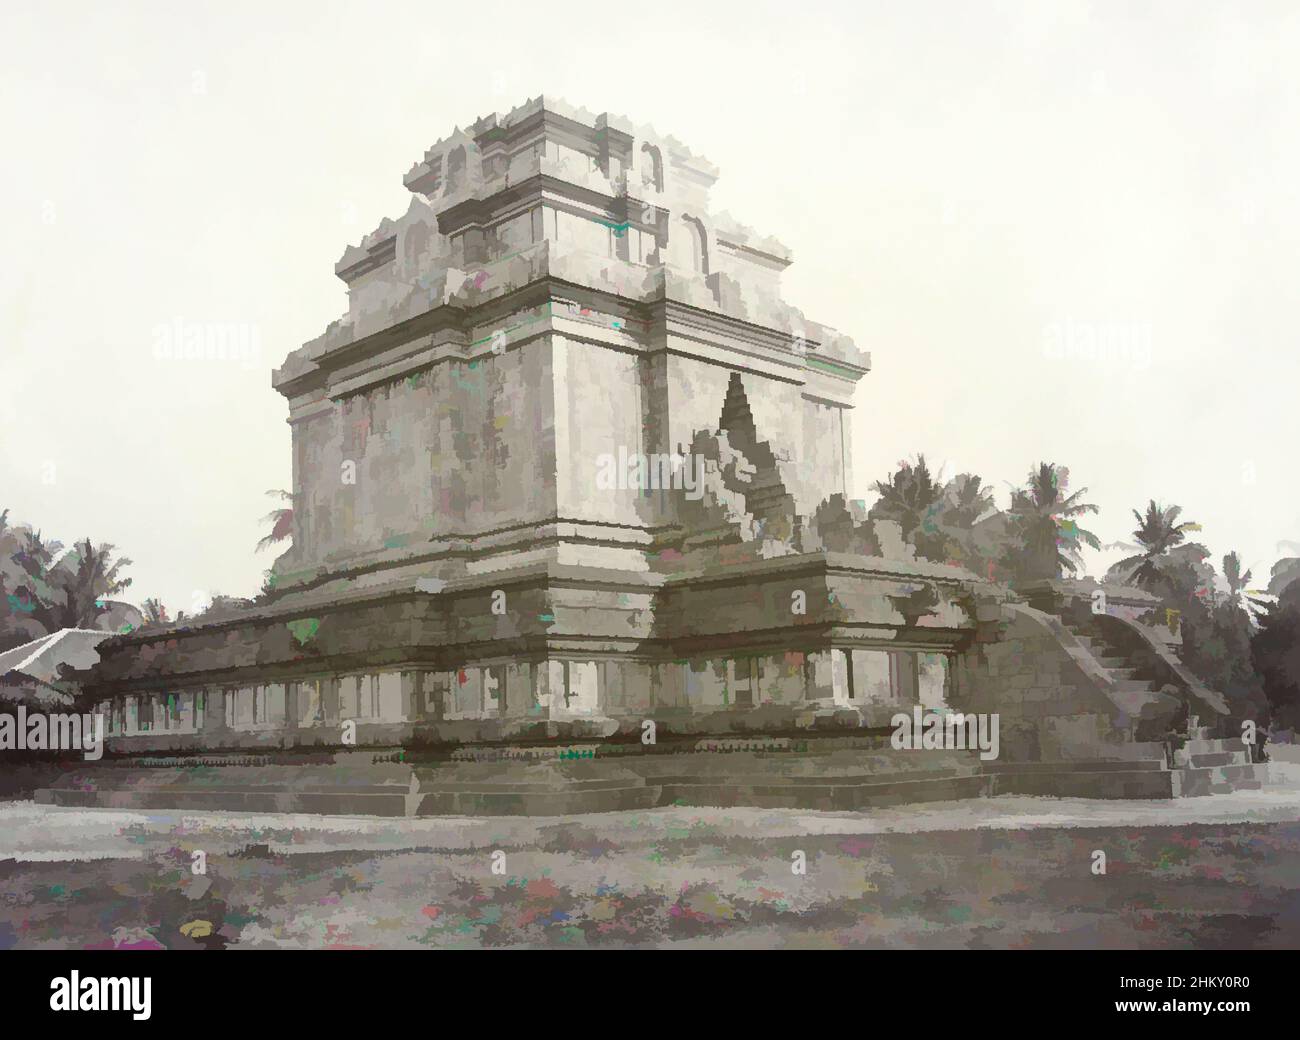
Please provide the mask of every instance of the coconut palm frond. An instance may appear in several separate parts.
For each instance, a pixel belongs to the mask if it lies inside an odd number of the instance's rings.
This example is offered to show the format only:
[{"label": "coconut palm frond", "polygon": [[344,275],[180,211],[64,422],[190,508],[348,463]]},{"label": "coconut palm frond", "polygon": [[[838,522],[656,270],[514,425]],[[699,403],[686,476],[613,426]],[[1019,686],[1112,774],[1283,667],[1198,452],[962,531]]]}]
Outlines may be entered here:
[{"label": "coconut palm frond", "polygon": [[[293,539],[294,509],[292,505],[272,510],[261,519],[261,523],[270,523],[272,527],[271,532],[259,540],[255,551],[263,551],[281,542]],[[293,495],[289,492],[281,489],[267,491],[268,496],[275,497],[293,503]]]}]

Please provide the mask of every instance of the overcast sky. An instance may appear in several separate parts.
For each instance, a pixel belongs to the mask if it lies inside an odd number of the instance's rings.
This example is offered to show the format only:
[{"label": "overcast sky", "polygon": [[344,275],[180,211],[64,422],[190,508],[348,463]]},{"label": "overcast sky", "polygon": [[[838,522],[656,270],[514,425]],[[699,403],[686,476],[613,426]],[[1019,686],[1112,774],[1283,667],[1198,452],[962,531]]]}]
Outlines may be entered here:
[{"label": "overcast sky", "polygon": [[[1234,547],[1264,577],[1283,539],[1300,540],[1300,330],[1300,9],[1293,3],[672,3],[263,3],[7,4],[0,33],[0,407],[0,507],[66,541],[89,533],[134,559],[132,597],[160,596],[173,612],[214,591],[252,596],[275,553],[254,554],[269,489],[290,486],[286,402],[270,388],[270,368],[345,311],[345,289],[332,270],[344,247],[409,204],[400,178],[430,143],[478,117],[546,92],[668,132],[721,167],[714,204],[793,248],[786,298],[871,351],[874,369],[859,388],[854,447],[857,495],[914,452],[981,474],[1005,495],[1037,459],[1063,463],[1103,511],[1090,526],[1107,542],[1131,537],[1131,509],[1153,497],[1182,505],[1217,558]],[[158,360],[154,348],[174,323],[239,322],[261,351],[247,363]]]}]

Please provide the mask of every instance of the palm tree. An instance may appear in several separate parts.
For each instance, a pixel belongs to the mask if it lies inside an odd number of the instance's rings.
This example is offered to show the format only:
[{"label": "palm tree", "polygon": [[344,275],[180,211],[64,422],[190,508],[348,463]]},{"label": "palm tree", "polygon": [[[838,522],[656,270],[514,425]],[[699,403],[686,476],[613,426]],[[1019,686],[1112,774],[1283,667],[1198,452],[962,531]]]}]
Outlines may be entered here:
[{"label": "palm tree", "polygon": [[63,548],[62,544],[57,541],[46,543],[40,531],[29,528],[20,527],[15,530],[18,536],[18,543],[10,558],[26,576],[43,588],[48,577],[48,571],[55,563]]},{"label": "palm tree", "polygon": [[266,494],[290,503],[290,505],[273,510],[262,518],[262,523],[272,523],[272,531],[257,543],[256,551],[262,551],[276,544],[292,538],[294,513],[292,493],[282,490],[269,490]]},{"label": "palm tree", "polygon": [[932,475],[923,454],[918,454],[915,465],[905,460],[887,480],[875,482],[874,488],[880,496],[868,514],[873,519],[893,520],[899,524],[904,538],[908,537],[935,513],[943,497],[943,488]]},{"label": "palm tree", "polygon": [[1159,559],[1184,542],[1188,531],[1200,530],[1200,525],[1191,522],[1177,523],[1182,508],[1176,505],[1163,507],[1151,499],[1144,516],[1133,509],[1133,514],[1139,525],[1133,534],[1142,549],[1142,553],[1123,560],[1110,569],[1119,580],[1150,588],[1160,580]]},{"label": "palm tree", "polygon": [[1252,572],[1248,569],[1243,573],[1241,569],[1241,561],[1238,553],[1234,551],[1225,555],[1222,560],[1224,577],[1229,589],[1226,605],[1230,607],[1238,607],[1244,611],[1252,627],[1258,628],[1258,619],[1265,606],[1264,602],[1253,596],[1246,595],[1245,592],[1253,577]]},{"label": "palm tree", "polygon": [[[111,561],[116,546],[102,542],[97,548],[88,537],[81,542],[74,544],[73,550],[51,570],[57,573],[56,585],[63,592],[64,602],[58,607],[59,627],[93,628],[94,620],[107,609],[106,601],[122,592],[132,583],[132,579],[120,577],[120,570],[133,562],[127,558]],[[75,563],[75,570],[63,565]]]},{"label": "palm tree", "polygon": [[68,627],[93,628],[98,618],[110,609],[106,601],[124,591],[132,582],[120,573],[133,562],[126,558],[112,560],[115,547],[107,542],[96,546],[87,538],[66,548],[57,541],[46,542],[40,532],[26,525],[10,526],[7,509],[0,517],[0,645],[21,642]]},{"label": "palm tree", "polygon": [[1250,582],[1252,578],[1252,572],[1248,569],[1242,574],[1241,569],[1241,561],[1238,553],[1234,551],[1223,556],[1223,574],[1228,585],[1231,600],[1235,601]]},{"label": "palm tree", "polygon": [[943,514],[943,523],[951,527],[969,529],[995,506],[993,489],[982,485],[982,479],[977,475],[964,473],[956,476],[944,486],[945,508]]},{"label": "palm tree", "polygon": [[1005,514],[1000,514],[995,505],[993,490],[984,484],[978,475],[962,472],[945,483],[939,511],[938,533],[941,537],[940,554],[931,558],[967,568],[993,580],[998,560],[1004,553]]},{"label": "palm tree", "polygon": [[0,534],[0,590],[3,594],[3,601],[0,605],[0,628],[13,629],[16,625],[31,639],[33,623],[43,633],[55,631],[59,627],[51,614],[58,591],[52,586],[52,570],[59,561],[64,546],[57,542],[46,543],[40,532],[26,525],[12,526],[8,524],[6,510]]},{"label": "palm tree", "polygon": [[1049,463],[1037,463],[1029,473],[1026,487],[1013,490],[1010,517],[1021,550],[1018,571],[1024,579],[1059,578],[1064,570],[1076,574],[1082,567],[1080,545],[1085,544],[1095,549],[1101,548],[1099,540],[1093,533],[1079,526],[1076,518],[1087,513],[1098,513],[1098,506],[1080,501],[1087,487],[1065,497],[1068,480],[1068,469]]}]

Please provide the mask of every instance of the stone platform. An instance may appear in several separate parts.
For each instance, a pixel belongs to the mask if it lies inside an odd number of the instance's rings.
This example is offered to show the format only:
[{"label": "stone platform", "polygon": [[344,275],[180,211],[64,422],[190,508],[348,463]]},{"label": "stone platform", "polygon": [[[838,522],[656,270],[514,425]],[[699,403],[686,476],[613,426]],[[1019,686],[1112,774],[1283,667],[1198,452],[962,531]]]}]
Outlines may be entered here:
[{"label": "stone platform", "polygon": [[400,749],[290,755],[118,760],[77,768],[35,794],[37,802],[67,806],[393,816],[565,815],[675,805],[843,810],[997,795],[1157,799],[1195,796],[1262,787],[1268,766],[1242,761],[1243,753],[1199,746],[1169,769],[1160,758],[1120,758],[1065,762],[982,762],[974,751],[900,751],[849,738],[796,742],[760,739],[705,741],[679,748],[648,751],[626,745],[482,749],[475,760],[435,757]]}]

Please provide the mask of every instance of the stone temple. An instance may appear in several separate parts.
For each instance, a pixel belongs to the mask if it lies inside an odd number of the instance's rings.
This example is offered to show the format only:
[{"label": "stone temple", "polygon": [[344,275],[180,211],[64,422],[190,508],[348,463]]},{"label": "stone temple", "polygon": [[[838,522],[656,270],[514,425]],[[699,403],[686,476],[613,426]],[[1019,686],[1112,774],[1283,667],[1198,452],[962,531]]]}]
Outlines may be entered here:
[{"label": "stone temple", "polygon": [[[1138,591],[1112,589],[1105,615],[1090,613],[1090,588],[1059,581],[1015,597],[961,569],[917,560],[891,524],[874,522],[851,500],[853,406],[870,360],[847,336],[807,318],[781,296],[789,249],[710,206],[717,169],[673,137],[540,97],[435,142],[405,175],[410,207],[345,250],[334,271],[348,288],[348,313],[287,357],[273,377],[293,430],[293,546],[276,562],[270,590],[251,604],[108,640],[79,682],[107,715],[111,768],[47,796],[81,804],[226,804],[185,770],[190,753],[232,763],[220,796],[243,807],[332,807],[342,761],[373,781],[373,811],[522,811],[713,798],[713,803],[860,805],[911,782],[914,797],[1010,790],[1170,795],[1252,778],[1249,758],[1199,765],[1189,756],[1214,753],[1227,708],[1180,665],[1164,632],[1142,622],[1155,604]],[[1000,762],[933,754],[934,775],[869,757],[895,713],[997,712],[1002,720]],[[541,785],[561,798],[529,802],[529,777],[506,775],[512,760],[551,763]],[[645,789],[632,798],[564,801],[575,784]],[[1171,726],[1188,738],[1177,761],[1160,741]],[[450,760],[496,772],[438,774]]]}]

